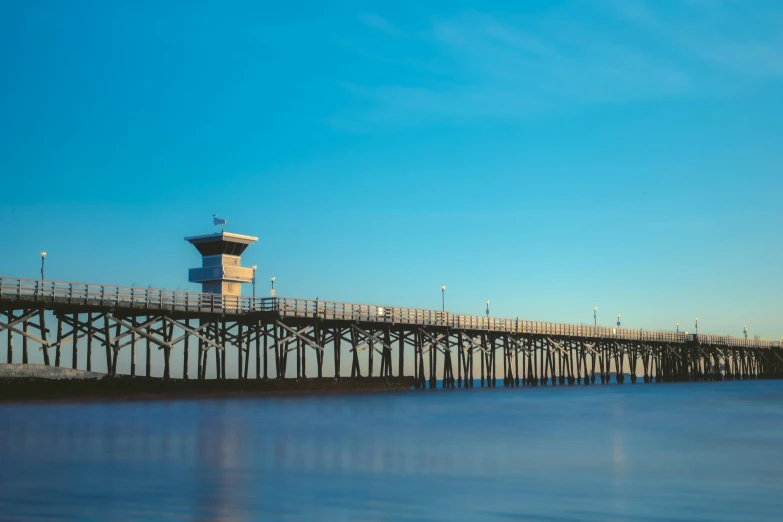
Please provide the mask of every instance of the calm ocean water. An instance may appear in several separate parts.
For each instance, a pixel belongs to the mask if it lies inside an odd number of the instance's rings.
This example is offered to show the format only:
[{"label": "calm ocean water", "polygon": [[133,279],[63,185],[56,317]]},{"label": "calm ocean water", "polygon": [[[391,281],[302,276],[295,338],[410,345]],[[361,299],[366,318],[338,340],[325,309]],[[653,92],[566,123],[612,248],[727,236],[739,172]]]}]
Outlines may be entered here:
[{"label": "calm ocean water", "polygon": [[783,520],[783,381],[741,382],[447,391],[305,397],[0,406],[0,520],[362,520],[407,520],[656,521]]}]

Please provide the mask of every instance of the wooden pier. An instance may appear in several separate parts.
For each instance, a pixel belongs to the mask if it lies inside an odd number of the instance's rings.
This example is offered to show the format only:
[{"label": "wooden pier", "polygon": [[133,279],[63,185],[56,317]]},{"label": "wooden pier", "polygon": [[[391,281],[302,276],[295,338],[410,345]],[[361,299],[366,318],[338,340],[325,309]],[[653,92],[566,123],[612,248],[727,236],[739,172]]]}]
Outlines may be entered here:
[{"label": "wooden pier", "polygon": [[[117,374],[152,376],[152,358],[162,361],[162,378],[207,379],[207,370],[218,379],[226,379],[228,366],[235,365],[237,379],[305,379],[309,377],[405,377],[406,358],[411,363],[416,388],[435,388],[440,378],[444,387],[503,386],[588,385],[611,382],[623,383],[628,372],[631,383],[776,378],[783,376],[783,353],[779,342],[723,336],[551,323],[466,315],[440,311],[277,297],[259,298],[0,277],[0,332],[6,332],[6,363],[29,363],[32,350],[41,350],[44,364]],[[139,351],[145,352],[144,369],[136,366]]]}]

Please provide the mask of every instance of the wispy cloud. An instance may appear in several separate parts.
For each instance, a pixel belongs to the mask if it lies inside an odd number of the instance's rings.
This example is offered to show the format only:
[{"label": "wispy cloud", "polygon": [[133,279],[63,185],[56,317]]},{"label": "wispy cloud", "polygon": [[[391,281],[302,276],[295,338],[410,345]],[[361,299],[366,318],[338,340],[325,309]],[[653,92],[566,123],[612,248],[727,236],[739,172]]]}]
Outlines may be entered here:
[{"label": "wispy cloud", "polygon": [[366,26],[370,28],[387,34],[391,36],[402,36],[404,33],[394,24],[390,20],[375,13],[367,12],[359,12],[359,20]]},{"label": "wispy cloud", "polygon": [[736,81],[783,77],[783,17],[778,9],[770,11],[763,9],[754,8],[753,2],[739,2],[728,0],[685,0],[676,12],[658,12],[640,0],[613,0],[611,5],[621,17],[637,24],[639,28],[652,36],[676,46],[683,60],[693,59],[705,67],[714,67],[714,72]]},{"label": "wispy cloud", "polygon": [[[347,83],[350,92],[361,102],[362,110],[334,117],[337,124],[363,118],[370,123],[423,123],[475,118],[521,119],[535,112],[596,104],[625,103],[637,100],[663,97],[720,94],[721,89],[764,79],[783,77],[783,42],[780,37],[780,18],[766,16],[763,11],[746,9],[745,3],[710,0],[683,0],[676,9],[660,9],[660,3],[638,0],[614,0],[588,10],[578,3],[532,16],[496,16],[470,11],[455,17],[434,19],[423,32],[417,33],[419,52],[424,57],[415,70],[390,70],[387,76],[365,84]],[[395,38],[402,33],[388,20],[376,14],[361,14],[362,23]]]}]

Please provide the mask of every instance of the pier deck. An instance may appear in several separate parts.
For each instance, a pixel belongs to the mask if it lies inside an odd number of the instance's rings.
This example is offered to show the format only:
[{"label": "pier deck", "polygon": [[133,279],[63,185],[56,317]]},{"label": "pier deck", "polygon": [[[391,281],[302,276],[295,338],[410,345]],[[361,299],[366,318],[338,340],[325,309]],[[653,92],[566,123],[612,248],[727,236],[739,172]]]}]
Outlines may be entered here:
[{"label": "pier deck", "polygon": [[[783,360],[780,342],[705,334],[694,334],[531,321],[459,314],[443,311],[277,297],[269,298],[239,297],[202,293],[0,277],[0,326],[0,332],[7,331],[7,362],[15,362],[14,340],[21,340],[21,362],[28,363],[31,348],[41,349],[45,364],[78,366],[80,345],[86,344],[85,370],[91,371],[96,350],[102,349],[107,372],[151,376],[152,347],[163,354],[163,379],[172,377],[172,353],[181,354],[182,378],[191,378],[190,356],[196,357],[194,378],[205,380],[210,358],[217,378],[226,378],[227,351],[235,357],[237,378],[307,378],[307,369],[313,366],[318,377],[339,377],[350,368],[350,377],[404,377],[406,357],[412,357],[416,387],[434,387],[439,377],[447,387],[472,386],[475,378],[483,385],[496,386],[499,367],[503,386],[608,383],[611,376],[620,384],[628,372],[632,383],[640,376],[646,382],[767,378],[783,376]],[[146,351],[144,371],[135,367],[139,348]],[[70,348],[70,365],[61,359],[64,347]],[[307,357],[314,357],[315,364],[308,365]]]}]

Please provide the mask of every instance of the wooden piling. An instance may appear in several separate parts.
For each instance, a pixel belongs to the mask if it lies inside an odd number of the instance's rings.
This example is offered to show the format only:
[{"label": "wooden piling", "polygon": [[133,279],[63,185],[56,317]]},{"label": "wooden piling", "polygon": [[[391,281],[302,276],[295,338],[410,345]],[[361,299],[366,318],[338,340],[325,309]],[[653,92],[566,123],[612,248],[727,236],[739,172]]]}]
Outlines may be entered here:
[{"label": "wooden piling", "polygon": [[243,325],[240,324],[236,327],[238,328],[238,332],[236,344],[237,352],[237,379],[243,379],[243,343],[242,339],[243,331]]},{"label": "wooden piling", "polygon": [[[189,378],[188,372],[189,354],[189,340],[190,334],[187,330],[183,332],[184,337],[183,352],[183,380],[188,380]],[[190,319],[186,319],[185,324],[186,328],[190,328]]]},{"label": "wooden piling", "polygon": [[[13,331],[9,328],[7,331],[7,363],[12,365],[13,361]],[[14,316],[10,311],[6,315],[8,324],[12,323]]]},{"label": "wooden piling", "polygon": [[29,326],[29,321],[23,321],[23,329],[24,335],[22,335],[22,346],[23,364],[28,364],[29,360],[28,344]]}]

